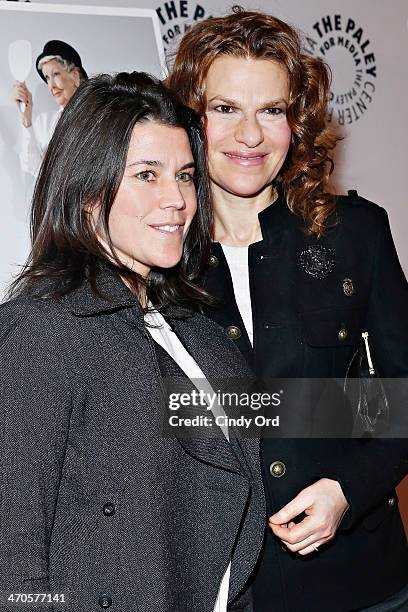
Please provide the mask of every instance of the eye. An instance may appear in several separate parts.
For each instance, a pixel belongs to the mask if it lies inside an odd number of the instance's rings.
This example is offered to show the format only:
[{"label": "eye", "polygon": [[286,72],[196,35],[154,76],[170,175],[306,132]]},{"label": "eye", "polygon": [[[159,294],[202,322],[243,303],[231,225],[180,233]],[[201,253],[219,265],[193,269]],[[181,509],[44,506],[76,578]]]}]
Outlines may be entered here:
[{"label": "eye", "polygon": [[231,114],[234,110],[235,109],[231,106],[225,105],[219,105],[215,107],[214,110],[223,114]]},{"label": "eye", "polygon": [[268,115],[275,116],[283,115],[286,114],[286,109],[279,107],[270,107],[272,108],[267,108],[262,112],[264,112]]},{"label": "eye", "polygon": [[138,180],[146,182],[153,182],[156,176],[154,172],[152,171],[143,171],[141,172],[140,172],[135,175]]},{"label": "eye", "polygon": [[188,172],[182,172],[177,175],[176,180],[183,183],[188,183],[193,182],[194,178],[192,174]]}]

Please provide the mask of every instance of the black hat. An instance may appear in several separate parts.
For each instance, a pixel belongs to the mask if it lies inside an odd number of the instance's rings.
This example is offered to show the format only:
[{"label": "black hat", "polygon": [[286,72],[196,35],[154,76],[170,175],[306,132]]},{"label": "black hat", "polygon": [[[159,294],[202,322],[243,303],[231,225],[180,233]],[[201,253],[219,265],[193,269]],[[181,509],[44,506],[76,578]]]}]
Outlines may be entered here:
[{"label": "black hat", "polygon": [[44,82],[47,82],[39,66],[39,62],[45,57],[50,56],[59,56],[63,59],[75,65],[80,71],[81,75],[84,79],[88,78],[87,74],[82,65],[82,61],[77,51],[67,43],[57,40],[51,40],[46,43],[42,53],[37,57],[36,64],[37,72]]}]

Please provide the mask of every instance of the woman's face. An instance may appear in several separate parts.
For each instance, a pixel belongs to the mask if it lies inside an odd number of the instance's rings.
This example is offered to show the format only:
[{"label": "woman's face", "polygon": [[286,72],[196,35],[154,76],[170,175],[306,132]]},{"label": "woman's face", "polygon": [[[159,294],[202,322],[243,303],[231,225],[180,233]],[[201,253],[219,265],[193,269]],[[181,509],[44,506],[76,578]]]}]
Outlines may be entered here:
[{"label": "woman's face", "polygon": [[60,62],[54,59],[46,62],[41,66],[41,70],[46,80],[47,85],[51,94],[59,105],[63,107],[66,106],[80,84],[80,77],[77,69],[68,72]]},{"label": "woman's face", "polygon": [[152,267],[169,268],[177,264],[181,258],[184,241],[197,208],[195,187],[193,182],[194,170],[194,162],[187,134],[183,129],[146,121],[138,124],[134,127],[127,156],[125,172],[109,215],[109,228],[111,239],[117,255],[123,264],[146,277]]},{"label": "woman's face", "polygon": [[284,67],[271,60],[239,58],[222,54],[211,64],[206,80],[206,91],[207,109],[206,113],[209,154],[209,167],[212,183],[222,190],[241,197],[248,197],[256,195],[269,188],[284,162],[291,140],[291,133],[286,116],[289,90],[287,73]]}]

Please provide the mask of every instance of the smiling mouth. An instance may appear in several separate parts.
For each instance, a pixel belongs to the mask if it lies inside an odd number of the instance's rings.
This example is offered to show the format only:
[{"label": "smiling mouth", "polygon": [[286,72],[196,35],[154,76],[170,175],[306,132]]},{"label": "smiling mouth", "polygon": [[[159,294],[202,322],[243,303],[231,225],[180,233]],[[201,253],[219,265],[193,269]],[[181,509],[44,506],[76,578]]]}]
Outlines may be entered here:
[{"label": "smiling mouth", "polygon": [[254,154],[244,154],[232,153],[226,152],[225,155],[230,158],[237,159],[245,161],[258,160],[265,158],[267,154],[266,153]]},{"label": "smiling mouth", "polygon": [[183,227],[183,225],[150,225],[151,228],[157,231],[159,231],[163,233],[176,233],[179,229]]}]

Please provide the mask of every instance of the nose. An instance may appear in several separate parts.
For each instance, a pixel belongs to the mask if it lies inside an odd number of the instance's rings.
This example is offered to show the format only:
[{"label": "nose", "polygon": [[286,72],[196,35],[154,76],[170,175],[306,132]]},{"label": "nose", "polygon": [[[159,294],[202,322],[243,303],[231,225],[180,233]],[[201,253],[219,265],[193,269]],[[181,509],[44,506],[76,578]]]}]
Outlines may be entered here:
[{"label": "nose", "polygon": [[257,116],[243,116],[236,128],[235,137],[237,141],[244,145],[248,147],[253,148],[257,146],[262,143],[264,139],[263,130],[256,117]]},{"label": "nose", "polygon": [[174,180],[168,182],[164,190],[163,198],[161,199],[160,206],[161,209],[173,208],[177,210],[182,210],[186,208],[186,204],[178,181]]},{"label": "nose", "polygon": [[53,76],[50,76],[48,80],[48,87],[51,92],[55,86],[55,81]]}]

